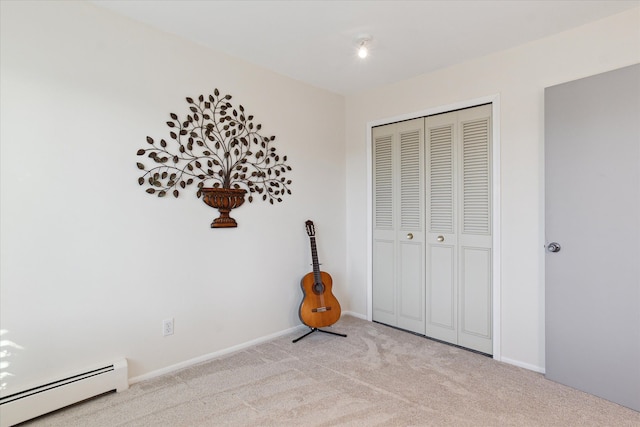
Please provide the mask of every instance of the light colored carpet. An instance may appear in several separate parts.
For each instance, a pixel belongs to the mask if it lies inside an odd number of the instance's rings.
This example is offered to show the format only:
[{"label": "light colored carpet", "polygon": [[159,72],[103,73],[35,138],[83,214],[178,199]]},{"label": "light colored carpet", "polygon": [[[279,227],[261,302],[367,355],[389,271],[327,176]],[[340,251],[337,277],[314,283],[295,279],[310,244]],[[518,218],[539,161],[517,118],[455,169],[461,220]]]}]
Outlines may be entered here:
[{"label": "light colored carpet", "polygon": [[547,380],[540,374],[499,362],[487,357],[433,341],[382,325],[345,315],[331,330],[348,334],[346,338],[315,332],[294,345],[291,341],[307,329],[211,361],[151,380],[135,384],[125,392],[106,395],[26,423],[30,426],[291,426],[629,426],[640,426],[640,413]]}]

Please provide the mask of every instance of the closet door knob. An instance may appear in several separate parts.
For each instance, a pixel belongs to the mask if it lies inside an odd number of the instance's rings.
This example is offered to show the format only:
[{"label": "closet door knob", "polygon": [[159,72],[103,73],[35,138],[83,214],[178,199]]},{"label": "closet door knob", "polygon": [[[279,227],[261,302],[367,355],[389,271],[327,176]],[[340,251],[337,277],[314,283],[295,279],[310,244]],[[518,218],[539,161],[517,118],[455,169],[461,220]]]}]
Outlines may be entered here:
[{"label": "closet door knob", "polygon": [[412,233],[408,233],[406,237],[408,237],[406,238],[410,240],[414,237]]},{"label": "closet door knob", "polygon": [[437,237],[437,241],[440,242],[444,242],[445,239],[444,236],[441,235]]}]

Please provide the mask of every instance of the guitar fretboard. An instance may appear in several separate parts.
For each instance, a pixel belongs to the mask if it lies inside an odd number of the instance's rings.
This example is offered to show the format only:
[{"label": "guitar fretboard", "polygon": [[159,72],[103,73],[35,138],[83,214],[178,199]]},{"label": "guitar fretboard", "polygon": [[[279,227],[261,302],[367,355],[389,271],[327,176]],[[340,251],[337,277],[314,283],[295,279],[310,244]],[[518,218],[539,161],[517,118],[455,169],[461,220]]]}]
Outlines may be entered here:
[{"label": "guitar fretboard", "polygon": [[317,253],[316,241],[314,236],[310,236],[311,247],[313,267],[314,279],[314,283],[321,283],[321,279],[320,270]]}]

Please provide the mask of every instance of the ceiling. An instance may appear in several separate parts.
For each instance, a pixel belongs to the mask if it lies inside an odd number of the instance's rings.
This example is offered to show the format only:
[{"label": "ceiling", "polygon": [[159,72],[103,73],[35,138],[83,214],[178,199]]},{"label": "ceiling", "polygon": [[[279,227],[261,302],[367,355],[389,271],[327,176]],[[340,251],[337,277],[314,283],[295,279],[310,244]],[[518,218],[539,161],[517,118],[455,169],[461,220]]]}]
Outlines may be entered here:
[{"label": "ceiling", "polygon": [[[120,0],[92,0],[95,4],[167,32],[312,85],[346,95],[403,80],[570,29],[639,6],[640,0],[628,1],[528,1],[524,0],[476,1],[451,0],[447,1],[292,1]],[[357,40],[364,35],[372,37],[369,57],[363,60],[356,56]]]}]

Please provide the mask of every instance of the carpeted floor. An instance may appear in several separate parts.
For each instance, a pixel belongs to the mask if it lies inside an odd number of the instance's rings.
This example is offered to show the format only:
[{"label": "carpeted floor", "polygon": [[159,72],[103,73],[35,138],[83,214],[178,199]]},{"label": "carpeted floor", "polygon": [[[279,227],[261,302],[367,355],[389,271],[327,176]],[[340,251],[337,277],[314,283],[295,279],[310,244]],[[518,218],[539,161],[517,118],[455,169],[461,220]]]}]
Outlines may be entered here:
[{"label": "carpeted floor", "polygon": [[436,342],[382,325],[344,315],[331,330],[348,334],[345,338],[315,332],[294,345],[291,340],[302,334],[305,330],[155,379],[132,385],[129,390],[104,396],[25,423],[30,426],[281,426],[633,426],[640,426],[640,413],[547,380],[540,374],[496,361],[488,357]]}]

